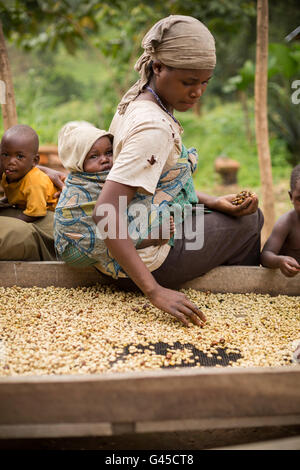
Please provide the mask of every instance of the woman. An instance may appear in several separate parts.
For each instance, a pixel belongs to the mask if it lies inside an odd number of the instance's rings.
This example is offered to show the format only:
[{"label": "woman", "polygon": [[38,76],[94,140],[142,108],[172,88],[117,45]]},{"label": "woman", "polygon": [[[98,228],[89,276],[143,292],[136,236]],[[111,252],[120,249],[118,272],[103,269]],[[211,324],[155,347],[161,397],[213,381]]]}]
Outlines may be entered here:
[{"label": "woman", "polygon": [[[215,68],[215,48],[213,36],[203,24],[194,18],[174,15],[164,19],[154,25],[144,38],[142,44],[145,51],[135,66],[141,77],[123,97],[109,130],[114,136],[114,164],[95,207],[93,218],[100,228],[106,219],[100,211],[105,203],[115,212],[117,238],[108,235],[105,242],[110,254],[155,306],[175,317],[186,325],[191,321],[199,326],[205,318],[201,311],[181,293],[168,288],[177,286],[222,264],[259,264],[260,232],[263,224],[262,215],[258,209],[258,197],[249,198],[239,207],[232,205],[233,196],[214,197],[198,192],[198,201],[214,212],[204,215],[204,245],[202,249],[187,250],[185,237],[176,240],[174,248],[167,245],[137,251],[128,237],[120,236],[126,223],[121,217],[120,201],[126,200],[128,206],[137,193],[154,194],[161,177],[167,170],[171,173],[179,158],[182,147],[181,138],[182,128],[173,115],[173,110],[186,111],[194,105],[204,92]],[[196,216],[191,216],[183,222],[183,226],[190,222],[196,223]]]}]

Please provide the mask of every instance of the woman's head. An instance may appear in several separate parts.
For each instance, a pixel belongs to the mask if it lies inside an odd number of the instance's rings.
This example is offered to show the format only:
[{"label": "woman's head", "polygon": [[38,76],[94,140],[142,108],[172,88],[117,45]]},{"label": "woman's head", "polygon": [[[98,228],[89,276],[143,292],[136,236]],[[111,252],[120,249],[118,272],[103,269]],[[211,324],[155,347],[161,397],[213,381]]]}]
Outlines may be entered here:
[{"label": "woman's head", "polygon": [[[112,144],[113,136],[106,131],[97,128],[88,122],[82,121],[72,121],[63,126],[58,135],[58,153],[64,167],[69,171],[78,171],[97,172],[106,170],[107,163],[109,163],[111,169],[112,163]],[[87,159],[90,162],[86,163]]]},{"label": "woman's head", "polygon": [[[155,70],[155,64],[161,64],[163,71],[167,73],[175,70],[176,72],[184,70],[191,71],[207,71],[209,75],[198,77],[201,82],[206,82],[213,72],[216,62],[215,45],[214,38],[204,24],[192,17],[179,15],[171,15],[155,24],[145,36],[142,42],[144,52],[137,62],[135,68],[139,73],[141,77],[126,94],[119,105],[118,109],[121,114],[124,113],[129,102],[135,99],[152,77],[156,79]],[[161,82],[161,87],[166,92],[169,86],[165,82]],[[166,78],[175,78],[170,75]]]}]

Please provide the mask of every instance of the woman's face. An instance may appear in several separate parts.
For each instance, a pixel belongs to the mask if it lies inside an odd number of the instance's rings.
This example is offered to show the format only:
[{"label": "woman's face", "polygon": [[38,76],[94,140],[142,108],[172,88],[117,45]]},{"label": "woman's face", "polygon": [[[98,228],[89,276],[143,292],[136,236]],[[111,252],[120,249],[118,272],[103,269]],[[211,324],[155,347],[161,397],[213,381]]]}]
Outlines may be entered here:
[{"label": "woman's face", "polygon": [[193,70],[170,68],[159,62],[154,62],[152,66],[154,75],[156,93],[158,94],[163,103],[169,111],[173,111],[173,109],[183,112],[193,107],[197,102],[205,91],[207,85],[213,74],[213,70],[202,69],[200,70],[197,69]]}]

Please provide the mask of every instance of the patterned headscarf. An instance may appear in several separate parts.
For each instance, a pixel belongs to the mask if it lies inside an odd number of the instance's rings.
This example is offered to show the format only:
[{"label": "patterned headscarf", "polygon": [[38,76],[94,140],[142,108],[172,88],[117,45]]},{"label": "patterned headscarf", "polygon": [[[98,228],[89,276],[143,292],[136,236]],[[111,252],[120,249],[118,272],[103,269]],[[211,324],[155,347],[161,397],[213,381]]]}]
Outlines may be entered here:
[{"label": "patterned headscarf", "polygon": [[159,60],[165,65],[175,68],[186,69],[214,69],[216,63],[215,42],[212,35],[205,25],[195,18],[181,15],[172,15],[161,20],[154,25],[145,36],[142,41],[142,45],[144,52],[135,65],[135,70],[140,74],[140,78],[128,91],[123,97],[118,107],[119,114],[124,114],[129,103],[136,98],[150,79],[151,73],[149,66],[152,60]]}]

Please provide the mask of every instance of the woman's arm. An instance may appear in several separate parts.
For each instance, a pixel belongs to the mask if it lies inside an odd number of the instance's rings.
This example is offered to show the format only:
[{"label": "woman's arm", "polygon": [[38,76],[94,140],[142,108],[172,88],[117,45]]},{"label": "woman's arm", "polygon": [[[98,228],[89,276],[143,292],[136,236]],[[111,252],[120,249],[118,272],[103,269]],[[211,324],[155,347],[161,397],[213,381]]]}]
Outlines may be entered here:
[{"label": "woman's arm", "polygon": [[[121,196],[125,197],[128,205],[135,196],[136,188],[112,181],[108,180],[104,185],[94,210],[93,219],[97,225],[107,217],[101,213],[101,205],[106,204],[110,205],[111,216],[110,220],[116,223],[116,239],[112,236],[105,239],[105,243],[111,254],[118,262],[133,281],[149,299],[154,306],[172,315],[186,325],[191,321],[195,324],[201,326],[202,322],[206,320],[202,312],[182,293],[164,288],[158,284],[146,266],[140,258],[128,234],[127,227],[127,217],[120,218],[119,203]],[[124,239],[119,236],[120,232],[124,234]]]},{"label": "woman's arm", "polygon": [[58,192],[54,194],[55,198],[59,197],[60,193],[62,190],[64,186],[64,182],[66,178],[66,174],[62,172],[55,170],[51,168],[38,165],[37,167],[42,171],[47,174],[47,175],[51,180],[56,188],[58,188]]}]

